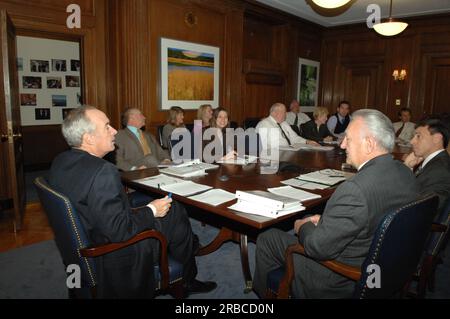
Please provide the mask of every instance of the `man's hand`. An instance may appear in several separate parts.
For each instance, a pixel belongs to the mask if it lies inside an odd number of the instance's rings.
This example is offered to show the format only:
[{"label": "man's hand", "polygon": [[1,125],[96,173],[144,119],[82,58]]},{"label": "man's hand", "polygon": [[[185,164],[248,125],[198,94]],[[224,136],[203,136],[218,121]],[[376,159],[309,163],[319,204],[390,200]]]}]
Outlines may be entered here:
[{"label": "man's hand", "polygon": [[160,163],[163,164],[170,164],[173,162],[169,159],[165,159]]},{"label": "man's hand", "polygon": [[411,169],[413,169],[416,165],[420,164],[423,160],[423,158],[422,157],[418,157],[414,155],[414,152],[411,152],[409,155],[408,154],[404,160],[404,164],[410,168]]},{"label": "man's hand", "polygon": [[333,141],[333,137],[332,136],[328,136],[324,138],[323,141],[325,142],[329,142]]},{"label": "man's hand", "polygon": [[138,167],[139,170],[148,168],[144,165],[142,165]]},{"label": "man's hand", "polygon": [[314,216],[307,217],[302,219],[296,220],[294,224],[294,228],[295,234],[299,235],[298,234],[298,233],[300,229],[304,224],[308,222],[312,222],[316,227],[321,217],[321,215],[312,215]]},{"label": "man's hand", "polygon": [[306,144],[311,145],[318,146],[321,145],[316,142],[312,140],[306,140]]},{"label": "man's hand", "polygon": [[159,217],[160,218],[165,216],[168,212],[170,209],[172,200],[173,199],[166,197],[152,201],[150,204],[151,204],[155,207],[156,211],[154,215],[155,217]]},{"label": "man's hand", "polygon": [[237,152],[233,150],[229,152],[224,156],[223,155],[222,160],[231,160],[236,159],[237,155]]}]

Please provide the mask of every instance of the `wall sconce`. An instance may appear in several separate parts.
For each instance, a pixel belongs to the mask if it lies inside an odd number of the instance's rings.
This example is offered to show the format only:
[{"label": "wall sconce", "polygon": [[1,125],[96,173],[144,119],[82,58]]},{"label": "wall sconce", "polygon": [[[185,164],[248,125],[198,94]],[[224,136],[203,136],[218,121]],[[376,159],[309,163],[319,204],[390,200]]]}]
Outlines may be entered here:
[{"label": "wall sconce", "polygon": [[394,81],[403,81],[405,79],[407,74],[405,69],[402,69],[399,73],[399,70],[395,69],[392,75],[394,79]]}]

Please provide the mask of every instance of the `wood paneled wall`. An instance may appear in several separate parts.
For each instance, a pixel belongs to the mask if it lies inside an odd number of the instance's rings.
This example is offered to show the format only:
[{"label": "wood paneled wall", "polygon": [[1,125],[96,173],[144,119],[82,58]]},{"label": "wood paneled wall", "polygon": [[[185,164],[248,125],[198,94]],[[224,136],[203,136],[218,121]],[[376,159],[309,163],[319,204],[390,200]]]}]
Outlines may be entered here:
[{"label": "wood paneled wall", "polygon": [[[409,26],[401,35],[392,38],[382,37],[366,27],[361,25],[348,26],[326,30],[323,34],[321,65],[321,77],[322,87],[320,101],[333,112],[340,100],[347,99],[352,103],[353,110],[366,107],[372,107],[381,110],[393,120],[397,120],[398,110],[402,107],[412,108],[413,120],[418,120],[427,114],[445,112],[449,111],[448,93],[450,89],[450,15],[442,15],[408,19]],[[394,81],[392,74],[394,69],[404,69],[408,72],[405,81]],[[396,105],[396,100],[400,100],[401,105]]]}]

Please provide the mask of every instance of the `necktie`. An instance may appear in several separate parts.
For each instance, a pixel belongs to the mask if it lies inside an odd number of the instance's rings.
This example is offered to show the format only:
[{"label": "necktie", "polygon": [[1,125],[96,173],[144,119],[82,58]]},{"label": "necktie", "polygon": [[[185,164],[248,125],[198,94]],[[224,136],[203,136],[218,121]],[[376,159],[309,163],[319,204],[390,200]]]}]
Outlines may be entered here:
[{"label": "necktie", "polygon": [[142,130],[139,130],[139,134],[140,136],[139,141],[140,139],[140,144],[141,144],[144,155],[144,156],[152,153],[146,139],[144,135]]},{"label": "necktie", "polygon": [[287,141],[290,146],[291,144],[291,142],[284,131],[283,130],[280,124],[281,123],[277,123],[277,124],[279,127],[281,131],[283,136]]},{"label": "necktie", "polygon": [[397,139],[398,138],[404,128],[405,124],[404,121],[402,125],[396,133],[395,135]]},{"label": "necktie", "polygon": [[418,176],[423,170],[423,166],[421,165],[416,169],[415,174],[415,176]]},{"label": "necktie", "polygon": [[296,116],[293,124],[294,126],[298,126],[298,113],[296,113]]}]

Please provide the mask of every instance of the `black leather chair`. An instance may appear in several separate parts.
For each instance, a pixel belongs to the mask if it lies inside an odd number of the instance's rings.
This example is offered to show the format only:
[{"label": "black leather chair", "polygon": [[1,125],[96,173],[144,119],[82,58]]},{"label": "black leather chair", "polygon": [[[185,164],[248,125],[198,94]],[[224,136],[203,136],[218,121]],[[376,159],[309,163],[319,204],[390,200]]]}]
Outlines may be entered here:
[{"label": "black leather chair", "polygon": [[256,127],[258,123],[261,119],[259,118],[246,118],[244,121],[244,128],[245,130],[249,128],[256,128]]},{"label": "black leather chair", "polygon": [[[362,299],[371,298],[390,298],[403,296],[406,288],[416,270],[430,230],[434,213],[437,208],[438,200],[437,196],[432,195],[418,200],[386,214],[379,224],[374,236],[369,252],[360,268],[353,267],[334,261],[316,261],[324,266],[350,279],[355,281],[354,298]],[[301,244],[295,244],[288,247],[286,254],[286,267],[280,267],[268,273],[268,284],[266,298],[288,298],[290,293],[290,286],[294,276],[293,253],[299,253],[307,257],[304,248]],[[367,280],[369,275],[366,271],[371,264],[379,265],[381,272],[381,287],[370,289],[367,285]]]},{"label": "black leather chair", "polygon": [[449,238],[450,210],[450,198],[448,198],[443,210],[439,214],[432,225],[431,233],[427,241],[424,253],[414,278],[417,282],[416,287],[411,291],[411,296],[419,298],[425,298],[427,287],[430,291],[434,291],[435,272],[437,267],[442,261],[442,254],[446,247]]},{"label": "black leather chair", "polygon": [[77,298],[95,298],[97,285],[94,258],[120,249],[148,238],[154,238],[160,241],[160,264],[154,267],[154,275],[158,294],[167,291],[178,298],[182,298],[184,296],[182,275],[183,271],[183,265],[169,258],[167,252],[167,242],[164,236],[159,232],[155,230],[147,230],[140,233],[127,241],[118,243],[111,243],[100,246],[93,247],[86,235],[85,231],[77,213],[67,197],[60,193],[50,187],[43,177],[38,177],[34,182],[42,205],[47,215],[55,236],[55,241],[65,266],[73,264],[79,265],[81,272],[81,288],[73,289],[69,289],[69,296]]},{"label": "black leather chair", "polygon": [[163,144],[163,129],[165,125],[158,125],[157,129],[158,133],[159,140],[160,146],[164,149],[166,149]]}]

